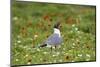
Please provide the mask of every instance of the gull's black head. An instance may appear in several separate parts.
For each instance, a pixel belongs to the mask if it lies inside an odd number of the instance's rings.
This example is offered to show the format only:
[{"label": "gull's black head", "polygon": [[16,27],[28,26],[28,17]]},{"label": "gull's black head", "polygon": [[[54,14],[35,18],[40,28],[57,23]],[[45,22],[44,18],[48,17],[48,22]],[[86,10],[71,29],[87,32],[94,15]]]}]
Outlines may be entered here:
[{"label": "gull's black head", "polygon": [[55,24],[54,26],[55,27],[53,28],[60,29],[60,22],[59,22]]}]

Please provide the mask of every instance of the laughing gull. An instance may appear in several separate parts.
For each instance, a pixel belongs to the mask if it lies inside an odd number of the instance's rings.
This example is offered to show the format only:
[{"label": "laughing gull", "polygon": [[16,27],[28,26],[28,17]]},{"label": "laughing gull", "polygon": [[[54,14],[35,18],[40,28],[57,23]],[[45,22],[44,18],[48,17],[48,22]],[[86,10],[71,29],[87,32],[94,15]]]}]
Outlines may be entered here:
[{"label": "laughing gull", "polygon": [[60,32],[60,28],[59,30],[60,26],[60,23],[56,23],[54,26],[54,31],[52,35],[47,38],[47,40],[45,40],[43,44],[38,47],[41,47],[50,46],[52,50],[52,47],[55,47],[56,49],[56,47],[61,45],[62,41],[61,33]]}]

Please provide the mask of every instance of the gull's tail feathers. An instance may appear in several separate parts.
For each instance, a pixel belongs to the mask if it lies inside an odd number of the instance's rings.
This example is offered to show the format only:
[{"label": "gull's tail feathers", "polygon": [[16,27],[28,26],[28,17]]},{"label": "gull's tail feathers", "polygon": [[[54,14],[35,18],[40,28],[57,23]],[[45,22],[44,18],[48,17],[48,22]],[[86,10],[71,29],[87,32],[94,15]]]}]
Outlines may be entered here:
[{"label": "gull's tail feathers", "polygon": [[42,48],[47,46],[47,44],[40,44],[34,47],[35,48]]},{"label": "gull's tail feathers", "polygon": [[39,48],[44,47],[48,46],[46,45],[48,44],[43,44],[39,46]]}]

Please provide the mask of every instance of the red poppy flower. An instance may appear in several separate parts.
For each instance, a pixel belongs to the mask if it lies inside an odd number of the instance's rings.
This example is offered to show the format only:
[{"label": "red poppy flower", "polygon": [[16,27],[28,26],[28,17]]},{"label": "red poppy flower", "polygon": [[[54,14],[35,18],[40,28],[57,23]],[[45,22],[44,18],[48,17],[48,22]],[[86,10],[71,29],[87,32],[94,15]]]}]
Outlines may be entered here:
[{"label": "red poppy flower", "polygon": [[50,18],[50,16],[46,15],[42,18],[45,20],[51,19]]}]

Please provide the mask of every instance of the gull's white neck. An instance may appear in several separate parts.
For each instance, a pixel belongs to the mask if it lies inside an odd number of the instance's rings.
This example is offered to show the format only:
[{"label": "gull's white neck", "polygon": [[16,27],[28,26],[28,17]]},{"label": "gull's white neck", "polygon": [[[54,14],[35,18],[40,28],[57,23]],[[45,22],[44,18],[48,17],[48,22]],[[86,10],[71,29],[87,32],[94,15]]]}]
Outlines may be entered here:
[{"label": "gull's white neck", "polygon": [[54,34],[58,34],[59,36],[60,37],[61,37],[60,30],[56,28],[54,28]]}]

